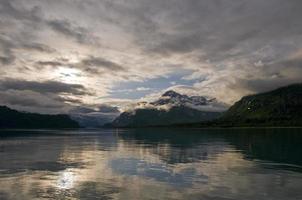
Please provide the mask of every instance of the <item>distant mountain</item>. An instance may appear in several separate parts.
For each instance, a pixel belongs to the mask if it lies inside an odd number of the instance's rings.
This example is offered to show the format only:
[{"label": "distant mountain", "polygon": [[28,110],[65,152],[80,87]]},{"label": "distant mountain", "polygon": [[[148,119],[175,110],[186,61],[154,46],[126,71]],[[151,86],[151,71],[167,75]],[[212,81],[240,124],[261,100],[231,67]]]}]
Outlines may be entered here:
[{"label": "distant mountain", "polygon": [[201,121],[207,121],[215,119],[221,116],[222,112],[227,109],[224,104],[220,103],[215,99],[208,98],[200,96],[189,96],[180,94],[171,90],[166,92],[157,100],[149,103],[147,102],[140,102],[137,107],[133,110],[129,111],[123,113],[113,121],[111,125],[115,127],[133,127],[156,126],[162,126],[175,124],[180,123],[189,123]]},{"label": "distant mountain", "polygon": [[90,128],[95,128],[102,127],[104,124],[112,122],[120,113],[118,109],[115,107],[106,106],[102,106],[97,109],[96,110],[88,108],[81,107],[77,107],[69,111],[69,113],[68,113],[71,118],[79,123],[81,127]]},{"label": "distant mountain", "polygon": [[189,106],[187,107],[194,106],[204,106],[209,105],[217,100],[215,99],[207,99],[206,97],[200,96],[192,96],[182,95],[172,90],[168,90],[170,91],[165,92],[158,100],[150,103],[152,105],[158,106],[170,104],[181,106]]},{"label": "distant mountain", "polygon": [[105,124],[112,122],[119,114],[113,113],[104,113],[96,112],[93,112],[89,113],[69,113],[70,116],[72,120],[74,120],[79,123],[81,127],[90,128],[97,128],[101,127]]},{"label": "distant mountain", "polygon": [[175,124],[180,123],[188,123],[202,121],[206,121],[218,118],[222,114],[219,112],[206,112],[193,109],[188,107],[180,106],[174,106],[168,110],[146,109],[139,109],[135,110],[135,113],[127,112],[123,113],[113,121],[112,125],[115,127],[134,127],[157,126],[162,126]]},{"label": "distant mountain", "polygon": [[280,88],[269,92],[254,95],[246,96],[232,106],[228,110],[219,121],[224,124],[234,126],[243,126],[247,125],[256,126],[260,125],[277,126],[302,126],[302,84],[294,84],[289,86]]},{"label": "distant mountain", "polygon": [[5,106],[0,106],[0,128],[77,128],[79,127],[78,123],[74,121],[67,115],[49,115],[39,114],[20,112],[9,108]]}]

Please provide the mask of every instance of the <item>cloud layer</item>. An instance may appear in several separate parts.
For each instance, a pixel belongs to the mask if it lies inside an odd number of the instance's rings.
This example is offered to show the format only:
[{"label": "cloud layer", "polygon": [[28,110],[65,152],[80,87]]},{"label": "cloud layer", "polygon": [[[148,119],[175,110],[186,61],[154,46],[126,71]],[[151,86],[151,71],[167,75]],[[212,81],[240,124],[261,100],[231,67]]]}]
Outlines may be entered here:
[{"label": "cloud layer", "polygon": [[1,0],[0,6],[0,83],[1,103],[29,111],[56,113],[65,112],[79,106],[97,108],[105,103],[121,107],[134,100],[147,98],[164,90],[178,88],[184,93],[196,92],[200,95],[215,97],[221,101],[230,104],[247,94],[266,91],[281,86],[302,81],[302,2],[298,0],[234,0],[230,1],[220,0],[119,0],[113,1],[85,0]]}]

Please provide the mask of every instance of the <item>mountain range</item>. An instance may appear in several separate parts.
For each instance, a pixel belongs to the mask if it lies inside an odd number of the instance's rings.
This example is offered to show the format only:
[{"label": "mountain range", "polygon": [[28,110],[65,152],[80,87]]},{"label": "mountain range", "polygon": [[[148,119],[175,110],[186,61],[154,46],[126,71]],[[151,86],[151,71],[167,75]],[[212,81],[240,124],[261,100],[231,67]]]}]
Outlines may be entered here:
[{"label": "mountain range", "polygon": [[[115,125],[130,126],[135,126],[147,123],[149,125],[160,124],[162,121],[166,125],[172,124],[173,126],[192,127],[233,127],[282,126],[302,126],[302,84],[300,83],[283,87],[270,91],[258,94],[245,96],[224,112],[222,113],[224,105],[219,103],[214,99],[208,99],[204,97],[189,97],[185,95],[181,95],[173,91],[168,91],[158,100],[149,104],[157,106],[168,105],[173,105],[169,111],[152,110],[142,109],[143,110],[138,109],[134,114],[129,113],[123,113],[112,123]],[[221,112],[208,112],[211,109]],[[198,119],[199,119],[199,122],[190,122]],[[206,112],[204,108],[209,108]],[[165,119],[171,119],[171,121]]]},{"label": "mountain range", "polygon": [[105,125],[105,127],[137,127],[160,126],[204,127],[237,127],[246,126],[250,127],[263,126],[302,126],[302,84],[294,84],[267,92],[253,95],[245,96],[228,109],[226,105],[213,98],[202,96],[191,96],[180,94],[171,90],[164,93],[156,100],[149,102],[139,102],[133,108],[121,113],[120,113],[116,107],[105,106],[101,107],[96,110],[89,110],[81,108],[76,108],[67,115],[62,114],[58,115],[46,115],[16,111],[5,106],[0,106],[0,128],[68,128],[89,127],[99,127]]},{"label": "mountain range", "polygon": [[283,87],[270,91],[258,94],[245,96],[233,105],[219,118],[211,121],[195,123],[183,123],[176,125],[183,127],[286,127],[290,126],[295,127],[302,127],[302,84],[293,84],[288,86]]},{"label": "mountain range", "polygon": [[226,105],[217,101],[217,100],[213,98],[209,98],[201,96],[189,96],[180,94],[171,90],[166,92],[158,99],[152,102],[139,102],[136,108],[122,113],[110,124],[110,126],[117,127],[137,127],[156,126],[160,126],[171,125],[181,123],[190,123],[204,121],[208,121],[219,118],[226,109]]}]

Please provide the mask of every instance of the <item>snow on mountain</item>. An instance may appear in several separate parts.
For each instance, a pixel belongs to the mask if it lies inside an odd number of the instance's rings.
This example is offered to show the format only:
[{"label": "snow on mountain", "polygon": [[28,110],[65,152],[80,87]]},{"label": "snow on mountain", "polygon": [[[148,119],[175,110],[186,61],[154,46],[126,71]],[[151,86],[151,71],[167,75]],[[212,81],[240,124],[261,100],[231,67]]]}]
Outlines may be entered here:
[{"label": "snow on mountain", "polygon": [[176,92],[172,90],[168,90],[170,91],[165,92],[159,99],[150,103],[150,105],[155,106],[153,107],[164,108],[162,107],[170,108],[176,106],[183,106],[191,108],[202,111],[209,111],[222,112],[226,110],[227,110],[227,105],[223,103],[218,101],[214,98],[212,98],[201,96],[193,96],[183,95]]},{"label": "snow on mountain", "polygon": [[226,105],[217,101],[216,99],[207,97],[199,96],[193,96],[183,95],[171,90],[166,92],[162,95],[156,100],[151,102],[141,102],[137,103],[135,107],[124,112],[119,115],[111,124],[111,126],[116,127],[135,127],[158,126],[162,126],[175,124],[188,123],[195,123],[203,121],[207,121],[219,118],[223,112],[227,109]]}]

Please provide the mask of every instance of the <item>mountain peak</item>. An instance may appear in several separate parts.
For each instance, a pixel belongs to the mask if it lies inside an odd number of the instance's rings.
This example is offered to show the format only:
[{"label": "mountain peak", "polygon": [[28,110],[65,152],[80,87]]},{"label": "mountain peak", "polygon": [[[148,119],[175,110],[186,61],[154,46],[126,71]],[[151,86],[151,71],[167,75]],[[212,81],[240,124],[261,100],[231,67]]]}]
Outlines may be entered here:
[{"label": "mountain peak", "polygon": [[137,109],[136,107],[133,113],[128,111],[123,113],[112,122],[112,125],[118,127],[154,126],[163,125],[169,125],[179,123],[190,123],[195,122],[212,120],[220,117],[222,111],[225,111],[224,106],[213,100],[208,100],[208,97],[198,96],[189,96],[185,94],[180,94],[172,90],[169,90],[164,93],[156,100],[152,102],[143,102],[139,103]]},{"label": "mountain peak", "polygon": [[182,95],[172,90],[169,90],[165,92],[162,96],[163,97],[171,97],[182,96]]},{"label": "mountain peak", "polygon": [[206,111],[217,111],[221,112],[226,110],[226,105],[221,102],[217,101],[217,100],[202,96],[189,96],[185,94],[180,94],[172,90],[168,90],[157,100],[149,103],[154,106],[167,106],[165,105],[172,106],[183,106],[188,107],[199,110]]}]

